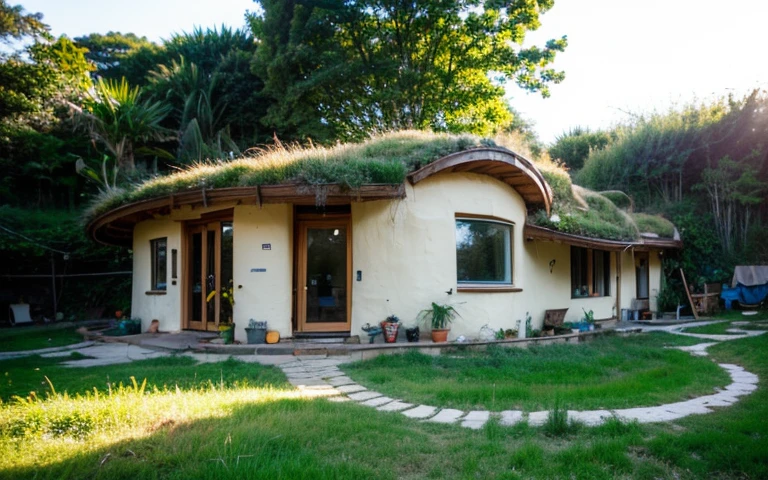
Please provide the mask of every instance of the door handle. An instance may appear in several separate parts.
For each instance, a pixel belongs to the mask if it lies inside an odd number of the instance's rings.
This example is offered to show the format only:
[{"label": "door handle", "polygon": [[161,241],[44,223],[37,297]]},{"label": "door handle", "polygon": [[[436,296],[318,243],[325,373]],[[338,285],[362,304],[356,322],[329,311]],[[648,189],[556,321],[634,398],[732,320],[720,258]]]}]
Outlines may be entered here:
[{"label": "door handle", "polygon": [[304,290],[307,291],[308,289],[308,287],[306,286],[304,286]]}]

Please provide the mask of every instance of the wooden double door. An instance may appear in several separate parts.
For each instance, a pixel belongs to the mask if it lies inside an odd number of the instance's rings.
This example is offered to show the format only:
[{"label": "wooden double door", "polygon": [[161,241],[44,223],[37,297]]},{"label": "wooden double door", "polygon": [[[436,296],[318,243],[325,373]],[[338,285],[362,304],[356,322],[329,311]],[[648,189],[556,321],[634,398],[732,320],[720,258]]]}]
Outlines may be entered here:
[{"label": "wooden double door", "polygon": [[185,297],[184,328],[193,330],[216,331],[221,323],[231,322],[232,313],[233,277],[233,221],[213,221],[202,223],[191,223],[186,226],[186,248],[184,288]]}]

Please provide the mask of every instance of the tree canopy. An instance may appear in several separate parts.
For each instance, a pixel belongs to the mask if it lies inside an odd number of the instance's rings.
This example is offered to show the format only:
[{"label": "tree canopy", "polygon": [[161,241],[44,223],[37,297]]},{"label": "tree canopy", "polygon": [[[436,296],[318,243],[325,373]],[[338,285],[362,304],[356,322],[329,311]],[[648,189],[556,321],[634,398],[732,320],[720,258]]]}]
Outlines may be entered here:
[{"label": "tree canopy", "polygon": [[264,121],[272,128],[288,132],[297,138],[309,137],[320,141],[360,138],[372,132],[408,128],[487,134],[504,127],[513,120],[504,98],[504,84],[512,82],[547,97],[549,84],[561,82],[565,75],[549,67],[557,52],[563,51],[567,43],[565,37],[547,42],[543,47],[522,47],[526,33],[540,27],[539,16],[554,5],[550,0],[518,0],[500,3],[469,0],[406,2],[397,0],[300,2],[293,0],[262,0],[262,15],[250,15],[250,22],[259,46],[253,65],[254,71],[265,81],[265,94],[274,101]]}]

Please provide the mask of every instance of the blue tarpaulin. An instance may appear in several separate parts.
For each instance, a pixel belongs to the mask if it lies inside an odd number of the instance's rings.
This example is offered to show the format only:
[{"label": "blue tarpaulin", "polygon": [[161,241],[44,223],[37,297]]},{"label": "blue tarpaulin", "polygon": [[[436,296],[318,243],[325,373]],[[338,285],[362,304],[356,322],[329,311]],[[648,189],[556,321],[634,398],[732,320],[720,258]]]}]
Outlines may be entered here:
[{"label": "blue tarpaulin", "polygon": [[748,286],[738,283],[734,288],[730,288],[726,285],[724,285],[721,293],[721,298],[725,300],[726,309],[730,309],[732,300],[737,300],[740,305],[757,305],[764,301],[768,295],[768,284]]}]

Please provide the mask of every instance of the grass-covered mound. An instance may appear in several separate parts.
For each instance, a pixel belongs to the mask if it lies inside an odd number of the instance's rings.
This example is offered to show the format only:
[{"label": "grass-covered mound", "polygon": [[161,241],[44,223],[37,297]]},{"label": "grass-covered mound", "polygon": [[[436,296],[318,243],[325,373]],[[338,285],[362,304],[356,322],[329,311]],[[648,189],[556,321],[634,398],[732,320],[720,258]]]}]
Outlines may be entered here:
[{"label": "grass-covered mound", "polygon": [[400,184],[404,182],[407,174],[418,169],[431,162],[450,154],[482,146],[501,146],[493,140],[470,135],[458,135],[438,134],[416,131],[404,131],[374,137],[362,143],[337,145],[332,147],[279,145],[250,150],[249,155],[229,161],[212,161],[196,164],[173,174],[157,177],[144,182],[106,192],[99,196],[85,215],[92,217],[127,203],[161,197],[203,187],[209,188],[287,184],[302,184],[306,185],[337,184],[353,189],[365,184]]},{"label": "grass-covered mound", "polygon": [[[420,131],[402,131],[377,136],[358,144],[342,144],[330,147],[317,146],[279,145],[250,150],[250,155],[229,161],[212,161],[196,164],[173,174],[156,177],[143,182],[101,193],[86,213],[86,220],[124,204],[202,188],[212,189],[230,187],[286,184],[317,185],[334,183],[353,190],[365,184],[402,184],[409,173],[445,156],[477,147],[500,147],[531,154],[516,136],[508,134],[498,136],[492,139],[469,135],[440,134]],[[543,155],[534,159],[534,163],[549,184],[553,194],[553,217],[549,217],[542,211],[532,219],[535,224],[561,231],[590,237],[621,240],[635,240],[641,231],[630,216],[623,212],[616,204],[624,207],[620,193],[603,195],[572,185],[569,172]],[[661,231],[649,230],[663,236]],[[652,226],[651,220],[644,223]]]},{"label": "grass-covered mound", "polygon": [[716,387],[723,387],[730,382],[726,372],[710,361],[666,346],[699,343],[698,339],[656,333],[639,336],[602,338],[586,344],[567,344],[527,348],[491,348],[485,352],[464,352],[432,356],[412,352],[402,355],[384,356],[343,367],[351,378],[368,388],[407,402],[455,409],[500,411],[510,409],[532,411],[552,409],[558,401],[574,410],[612,409],[658,405],[714,393]]},{"label": "grass-covered mound", "polygon": [[632,201],[625,193],[618,191],[596,192],[572,184],[566,173],[565,177],[556,173],[544,174],[548,181],[553,177],[554,184],[550,183],[553,191],[554,201],[549,216],[542,210],[529,218],[530,223],[562,232],[586,237],[612,240],[637,241],[643,233],[655,234],[663,238],[674,238],[675,226],[663,217],[641,213],[631,213]]}]

